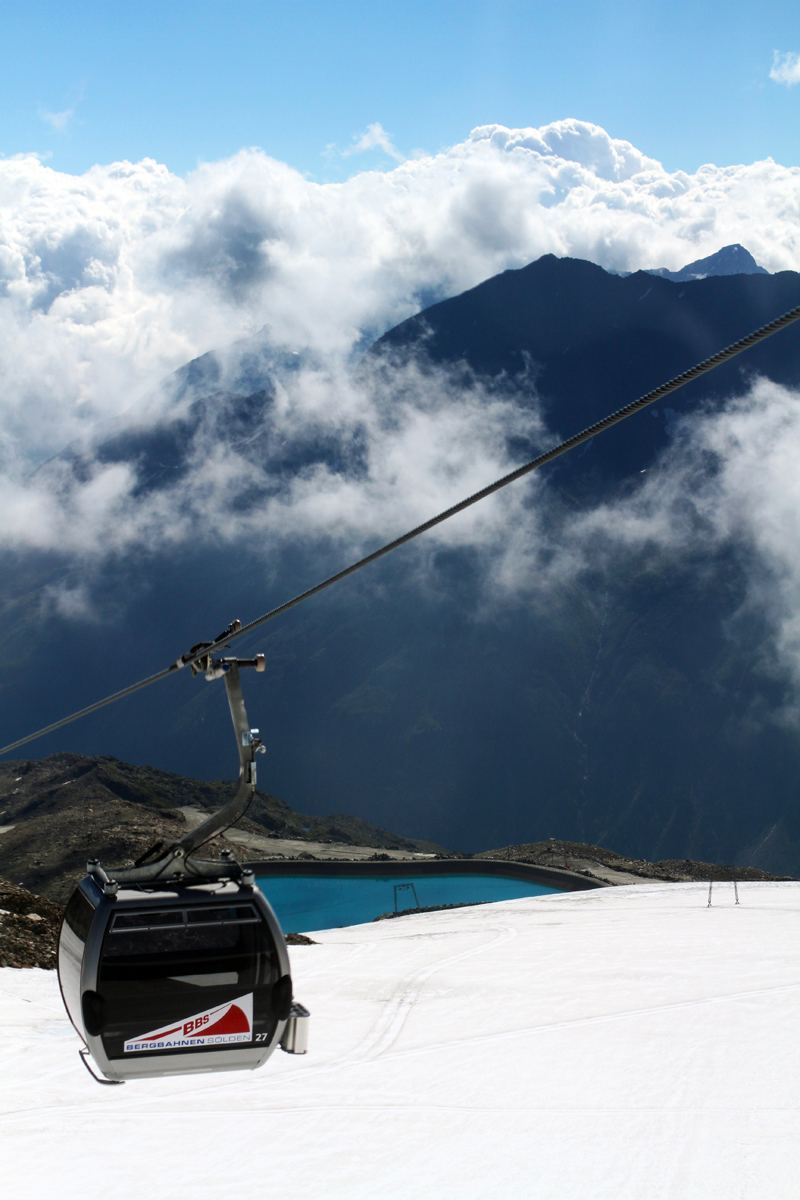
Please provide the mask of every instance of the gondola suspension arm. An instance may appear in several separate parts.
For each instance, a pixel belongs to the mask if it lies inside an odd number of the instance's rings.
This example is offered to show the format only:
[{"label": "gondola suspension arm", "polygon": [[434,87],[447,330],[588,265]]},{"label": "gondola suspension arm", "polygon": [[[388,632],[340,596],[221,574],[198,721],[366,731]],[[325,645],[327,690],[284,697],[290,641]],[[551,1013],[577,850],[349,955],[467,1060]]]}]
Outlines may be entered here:
[{"label": "gondola suspension arm", "polygon": [[205,673],[208,680],[223,676],[240,759],[239,785],[235,796],[229,803],[181,839],[177,844],[187,856],[206,842],[229,827],[243,816],[251,804],[257,781],[255,755],[266,752],[257,729],[250,729],[243,697],[239,672],[239,667],[252,666],[258,671],[265,671],[265,655],[258,655],[252,660],[233,659],[211,660],[212,664]]},{"label": "gondola suspension arm", "polygon": [[[238,791],[230,801],[182,838],[168,846],[158,843],[132,867],[103,868],[93,859],[88,868],[105,891],[113,893],[120,884],[147,883],[231,877],[245,880],[251,873],[237,863],[230,852],[223,852],[222,860],[206,862],[190,858],[194,851],[230,827],[246,813],[254,796],[257,780],[255,755],[266,752],[257,729],[250,728],[241,687],[240,667],[253,667],[261,673],[265,668],[265,656],[260,654],[251,659],[224,658],[216,659],[208,654],[192,668],[196,675],[202,670],[207,680],[224,679],[239,757]],[[151,861],[143,861],[153,854]]]}]

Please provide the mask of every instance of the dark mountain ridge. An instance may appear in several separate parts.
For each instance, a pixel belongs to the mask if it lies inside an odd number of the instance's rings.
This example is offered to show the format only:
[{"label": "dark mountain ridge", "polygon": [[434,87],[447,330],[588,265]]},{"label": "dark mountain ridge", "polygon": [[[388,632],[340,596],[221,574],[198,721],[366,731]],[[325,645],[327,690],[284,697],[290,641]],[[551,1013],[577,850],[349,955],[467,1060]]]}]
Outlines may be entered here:
[{"label": "dark mountain ridge", "polygon": [[[800,303],[800,273],[710,277],[679,285],[641,271],[622,279],[591,263],[546,255],[522,269],[507,271],[458,296],[435,305],[384,334],[369,352],[377,360],[387,355],[390,362],[420,354],[433,363],[465,363],[480,376],[532,379],[529,393],[543,404],[548,427],[563,438],[575,433]],[[796,326],[676,393],[666,406],[632,419],[592,442],[590,450],[565,457],[551,471],[581,488],[618,483],[647,468],[668,444],[674,415],[702,404],[719,404],[745,391],[753,377],[762,373],[778,383],[797,384],[800,355],[800,333]]]}]

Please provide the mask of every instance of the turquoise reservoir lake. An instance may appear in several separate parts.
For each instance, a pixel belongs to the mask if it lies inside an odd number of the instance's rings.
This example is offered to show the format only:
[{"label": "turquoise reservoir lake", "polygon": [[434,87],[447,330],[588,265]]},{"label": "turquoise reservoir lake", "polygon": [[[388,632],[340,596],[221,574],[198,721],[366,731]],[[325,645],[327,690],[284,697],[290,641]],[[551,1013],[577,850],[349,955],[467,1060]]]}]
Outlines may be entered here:
[{"label": "turquoise reservoir lake", "polygon": [[509,900],[556,893],[558,889],[517,879],[498,876],[468,874],[416,875],[410,873],[406,876],[284,875],[258,877],[257,882],[272,906],[284,932],[305,932],[370,922],[383,913],[433,906]]}]

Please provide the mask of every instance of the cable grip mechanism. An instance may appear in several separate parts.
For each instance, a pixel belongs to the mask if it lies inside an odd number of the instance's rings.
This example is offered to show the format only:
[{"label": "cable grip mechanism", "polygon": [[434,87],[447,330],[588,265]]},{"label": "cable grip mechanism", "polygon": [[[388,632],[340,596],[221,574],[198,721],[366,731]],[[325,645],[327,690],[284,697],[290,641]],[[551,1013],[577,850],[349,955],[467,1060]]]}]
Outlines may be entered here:
[{"label": "cable grip mechanism", "polygon": [[[252,801],[257,781],[255,755],[266,751],[257,729],[250,726],[241,689],[240,668],[252,667],[259,673],[266,670],[265,654],[258,654],[249,659],[232,657],[216,658],[209,652],[241,627],[241,622],[235,621],[212,643],[199,643],[183,658],[189,663],[193,676],[203,672],[206,680],[224,679],[239,758],[239,785],[233,799],[174,844],[154,847],[155,856],[151,862],[138,862],[135,866],[103,870],[97,862],[90,863],[90,870],[97,878],[106,895],[116,894],[118,883],[140,883],[192,877],[210,879],[235,878],[243,882],[247,873],[228,852],[220,862],[201,862],[190,858],[193,851],[227,829],[244,815]],[[209,653],[198,656],[197,651],[206,649]]]}]

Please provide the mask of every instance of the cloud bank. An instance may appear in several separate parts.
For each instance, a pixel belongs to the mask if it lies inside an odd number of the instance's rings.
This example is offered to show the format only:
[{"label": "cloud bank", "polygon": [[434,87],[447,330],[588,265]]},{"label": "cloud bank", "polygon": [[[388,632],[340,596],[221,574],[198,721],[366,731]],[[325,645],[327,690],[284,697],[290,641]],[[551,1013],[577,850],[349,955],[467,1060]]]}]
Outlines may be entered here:
[{"label": "cloud bank", "polygon": [[[0,547],[57,551],[88,562],[138,543],[156,550],[203,535],[218,540],[257,533],[263,541],[302,537],[334,541],[350,550],[399,532],[509,469],[513,438],[534,446],[547,443],[529,380],[487,382],[410,364],[391,378],[353,374],[360,353],[375,337],[426,304],[547,253],[585,258],[609,269],[676,268],[739,241],[770,271],[800,268],[800,170],[765,162],[671,173],[633,146],[588,123],[568,119],[537,129],[477,128],[461,145],[378,172],[360,172],[344,183],[317,183],[253,148],[179,178],[152,160],[95,167],[80,178],[60,174],[30,155],[0,161]],[[800,453],[797,397],[764,382],[728,413],[687,426],[680,457],[646,480],[626,507],[581,518],[556,554],[542,523],[544,488],[536,480],[464,515],[434,536],[447,544],[498,545],[494,581],[512,591],[536,576],[582,569],[601,526],[619,554],[649,544],[678,555],[704,537],[710,547],[738,537],[764,565],[761,603],[773,614],[781,656],[800,667],[800,535],[793,467]],[[186,445],[191,469],[177,484],[142,489],[135,462],[103,462],[89,455],[78,475],[61,459],[39,467],[49,457],[137,404],[135,421],[156,423],[176,392],[155,385],[184,362],[267,329],[260,336],[278,362],[294,360],[236,444],[215,441],[213,420],[198,423]],[[702,486],[692,473],[700,450],[716,455],[721,467]],[[84,591],[59,599],[62,612],[85,617],[92,606]],[[299,472],[284,469],[292,448],[320,447]],[[386,132],[376,123],[361,142],[393,152]],[[784,55],[773,69],[788,83],[796,61]]]},{"label": "cloud bank", "polygon": [[[526,380],[486,382],[464,369],[449,370],[414,361],[352,373],[341,367],[313,364],[281,375],[272,394],[263,394],[241,414],[241,396],[202,404],[199,418],[190,407],[180,427],[178,463],[161,472],[158,427],[123,426],[126,450],[112,461],[92,444],[48,462],[28,480],[0,479],[1,543],[14,550],[29,548],[73,555],[89,563],[136,546],[158,552],[186,544],[225,544],[248,539],[265,557],[280,545],[308,539],[337,545],[340,554],[357,554],[369,540],[390,540],[511,467],[510,440],[538,447],[551,442],[534,404],[519,405]],[[452,546],[491,544],[525,498],[518,490],[484,503],[442,527],[432,539]],[[147,435],[155,436],[155,462]]]},{"label": "cloud bank", "polygon": [[309,349],[340,361],[430,300],[457,293],[508,267],[518,267],[546,253],[587,258],[607,268],[677,267],[739,241],[770,271],[800,267],[800,171],[771,162],[670,173],[636,148],[585,122],[563,121],[534,131],[481,126],[464,142],[440,154],[408,161],[387,172],[362,171],[343,184],[317,184],[257,150],[244,150],[229,160],[205,165],[183,180],[151,160],[95,167],[80,178],[60,174],[31,156],[0,161],[0,358],[3,374],[0,413],[0,455],[27,463],[46,457],[97,420],[117,415],[181,362],[268,325],[274,342],[291,350]]}]

